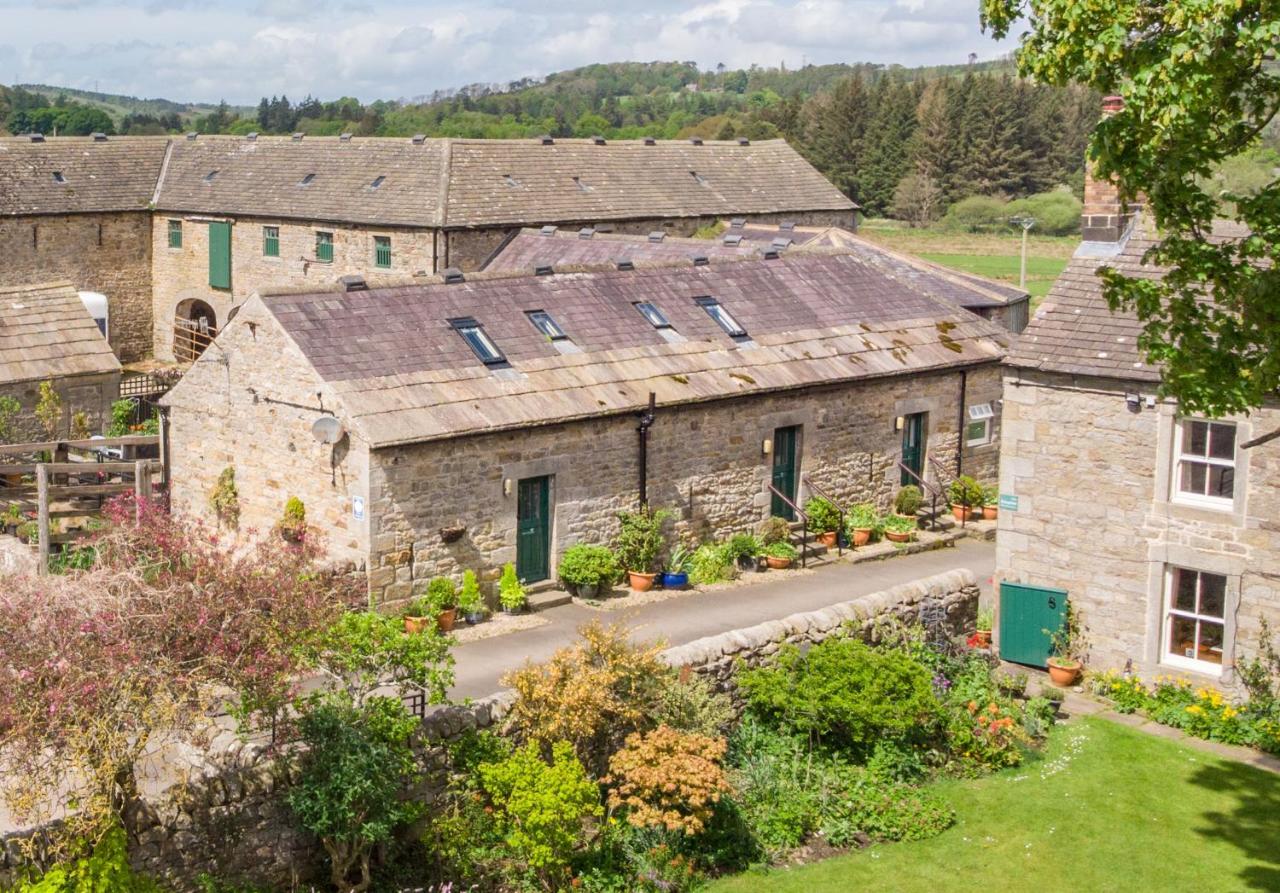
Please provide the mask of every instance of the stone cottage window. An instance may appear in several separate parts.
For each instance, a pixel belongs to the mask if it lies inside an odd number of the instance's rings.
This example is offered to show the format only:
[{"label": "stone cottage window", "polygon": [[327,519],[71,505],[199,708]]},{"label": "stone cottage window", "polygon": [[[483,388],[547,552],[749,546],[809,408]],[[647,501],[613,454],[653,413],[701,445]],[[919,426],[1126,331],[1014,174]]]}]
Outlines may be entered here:
[{"label": "stone cottage window", "polygon": [[1179,422],[1178,445],[1174,482],[1176,501],[1223,509],[1232,509],[1234,497],[1236,426],[1230,423],[1191,419],[1184,419]]},{"label": "stone cottage window", "polygon": [[267,257],[280,257],[279,226],[263,226],[263,255]]},{"label": "stone cottage window", "polygon": [[388,236],[375,236],[373,240],[374,241],[375,267],[383,269],[389,269],[392,265],[392,251],[391,238]]},{"label": "stone cottage window", "polygon": [[994,417],[994,412],[990,403],[968,406],[968,420],[965,430],[965,446],[978,446],[990,443],[992,439],[992,425]]},{"label": "stone cottage window", "polygon": [[180,249],[182,246],[182,220],[170,219],[168,222],[168,247]]},{"label": "stone cottage window", "polygon": [[316,245],[315,252],[316,260],[320,262],[329,263],[333,262],[333,236],[332,232],[320,231],[316,231]]},{"label": "stone cottage window", "polygon": [[1166,663],[1199,672],[1219,674],[1222,666],[1225,637],[1226,576],[1176,567],[1170,567],[1167,572],[1167,589],[1163,639],[1163,658]]}]

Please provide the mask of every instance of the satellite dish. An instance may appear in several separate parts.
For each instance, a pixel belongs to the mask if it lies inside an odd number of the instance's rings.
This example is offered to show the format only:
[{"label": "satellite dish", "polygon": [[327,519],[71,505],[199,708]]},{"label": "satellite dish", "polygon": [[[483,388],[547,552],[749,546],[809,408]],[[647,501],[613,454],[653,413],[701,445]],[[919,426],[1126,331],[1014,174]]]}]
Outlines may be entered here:
[{"label": "satellite dish", "polygon": [[335,444],[339,442],[345,433],[343,427],[337,418],[333,416],[322,416],[315,421],[312,426],[312,433],[317,442],[324,444]]}]

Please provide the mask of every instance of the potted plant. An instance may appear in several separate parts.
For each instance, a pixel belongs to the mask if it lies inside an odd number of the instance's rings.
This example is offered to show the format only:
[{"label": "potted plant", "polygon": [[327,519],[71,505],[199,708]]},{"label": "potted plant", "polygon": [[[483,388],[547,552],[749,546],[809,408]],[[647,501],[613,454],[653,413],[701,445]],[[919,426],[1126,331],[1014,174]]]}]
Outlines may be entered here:
[{"label": "potted plant", "polygon": [[767,546],[780,541],[789,541],[791,534],[791,524],[786,519],[776,516],[771,516],[760,523],[758,530],[758,535],[763,545]]},{"label": "potted plant", "polygon": [[948,490],[948,497],[952,507],[955,518],[959,521],[967,521],[971,519],[973,506],[981,507],[983,503],[983,488],[972,476],[962,475],[950,484]]},{"label": "potted plant", "polygon": [[919,524],[915,518],[895,514],[885,519],[884,524],[884,535],[889,541],[897,543],[907,543],[914,539]]},{"label": "potted plant", "polygon": [[1054,685],[1062,687],[1073,685],[1078,679],[1083,669],[1083,657],[1086,646],[1078,615],[1069,600],[1066,605],[1061,625],[1057,630],[1042,630],[1050,637],[1050,656],[1047,661],[1049,676]]},{"label": "potted plant", "polygon": [[435,577],[428,583],[427,598],[431,610],[436,620],[437,627],[443,632],[451,632],[454,628],[456,622],[457,606],[457,590],[454,581],[448,577]]},{"label": "potted plant", "polygon": [[977,617],[975,638],[980,648],[990,648],[991,642],[994,614],[992,608],[981,608],[978,612]]},{"label": "potted plant", "polygon": [[818,539],[821,544],[829,548],[835,547],[841,520],[839,509],[830,501],[821,497],[812,497],[804,504],[804,513],[809,519],[811,525],[818,535]]},{"label": "potted plant", "polygon": [[1055,717],[1059,712],[1066,696],[1066,692],[1064,689],[1050,685],[1043,685],[1041,688],[1041,695],[1051,706]]},{"label": "potted plant", "polygon": [[409,634],[419,634],[425,630],[431,618],[430,607],[427,598],[418,598],[411,601],[406,607],[402,617],[405,632]]},{"label": "potted plant", "polygon": [[763,547],[759,539],[748,533],[733,534],[725,545],[726,556],[742,570],[752,570],[758,566],[758,557],[762,554]]},{"label": "potted plant", "polygon": [[764,547],[764,554],[768,567],[772,569],[788,569],[799,556],[799,552],[790,542],[780,541]]},{"label": "potted plant", "polygon": [[895,512],[900,515],[913,516],[921,509],[923,498],[920,488],[914,484],[909,484],[902,487],[896,495],[894,506]]},{"label": "potted plant", "polygon": [[305,535],[306,529],[306,517],[305,506],[302,500],[295,496],[290,496],[286,502],[282,518],[278,524],[278,528],[281,535],[286,541],[296,543],[301,542]]},{"label": "potted plant", "polygon": [[1029,679],[1025,673],[1017,673],[1002,673],[996,676],[996,682],[998,690],[1009,697],[1020,698],[1025,695]]},{"label": "potted plant", "polygon": [[868,544],[871,540],[879,521],[879,517],[875,506],[870,503],[859,503],[851,507],[848,513],[846,524],[850,543],[856,548]]},{"label": "potted plant", "polygon": [[3,522],[5,530],[9,535],[15,535],[18,527],[23,523],[23,515],[20,506],[16,503],[10,503],[5,512],[3,518]]},{"label": "potted plant", "polygon": [[39,538],[39,524],[35,521],[27,521],[18,525],[16,529],[16,533],[19,539],[25,543],[37,542]]},{"label": "potted plant", "polygon": [[692,561],[692,552],[685,544],[680,544],[673,549],[667,560],[661,576],[661,582],[664,589],[682,589],[688,586],[689,578],[689,572]]},{"label": "potted plant", "polygon": [[474,571],[468,570],[463,573],[462,585],[457,598],[457,609],[463,616],[465,621],[471,625],[476,625],[484,621],[487,613]]},{"label": "potted plant", "polygon": [[993,521],[998,519],[998,510],[999,494],[998,487],[994,485],[983,487],[982,516],[983,520]]},{"label": "potted plant", "polygon": [[616,559],[612,550],[602,545],[576,544],[566,549],[559,562],[558,575],[561,583],[581,598],[595,598],[602,584],[609,585],[617,576],[618,571]]},{"label": "potted plant", "polygon": [[663,524],[670,516],[670,512],[663,510],[653,510],[646,506],[635,512],[623,512],[618,515],[621,525],[615,549],[620,564],[627,571],[631,588],[636,591],[647,591],[652,588],[657,575],[658,561],[665,544],[662,528]]},{"label": "potted plant", "polygon": [[527,604],[527,596],[523,584],[517,577],[514,563],[507,563],[504,567],[499,583],[499,600],[504,612],[510,614],[515,614],[521,612]]}]

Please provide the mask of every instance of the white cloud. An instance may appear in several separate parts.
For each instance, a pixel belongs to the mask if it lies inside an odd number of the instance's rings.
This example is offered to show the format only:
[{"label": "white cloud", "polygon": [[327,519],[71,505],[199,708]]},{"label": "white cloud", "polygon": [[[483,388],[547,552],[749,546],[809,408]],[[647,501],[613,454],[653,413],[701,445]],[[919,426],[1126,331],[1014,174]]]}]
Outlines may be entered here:
[{"label": "white cloud", "polygon": [[0,81],[41,82],[136,95],[253,104],[262,95],[380,98],[407,97],[474,82],[502,82],[594,62],[632,60],[694,60],[707,69],[720,62],[733,66],[872,61],[911,64],[961,63],[971,51],[988,58],[1008,49],[979,33],[975,5],[947,0],[657,0],[642,5],[605,0],[561,0],[553,6],[539,0],[427,0],[272,0],[229,0],[218,5],[187,0],[0,0],[7,29],[0,46]]}]

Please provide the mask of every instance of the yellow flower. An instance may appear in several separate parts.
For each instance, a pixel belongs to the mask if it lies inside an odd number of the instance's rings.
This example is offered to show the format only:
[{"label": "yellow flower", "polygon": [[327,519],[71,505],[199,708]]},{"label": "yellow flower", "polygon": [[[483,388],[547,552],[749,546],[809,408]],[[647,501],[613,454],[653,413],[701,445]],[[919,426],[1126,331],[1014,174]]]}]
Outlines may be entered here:
[{"label": "yellow flower", "polygon": [[1203,709],[1197,705],[1190,705],[1185,708],[1186,713],[1199,714],[1203,713]]}]

